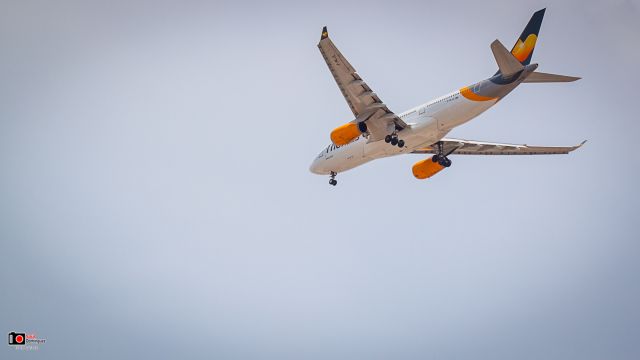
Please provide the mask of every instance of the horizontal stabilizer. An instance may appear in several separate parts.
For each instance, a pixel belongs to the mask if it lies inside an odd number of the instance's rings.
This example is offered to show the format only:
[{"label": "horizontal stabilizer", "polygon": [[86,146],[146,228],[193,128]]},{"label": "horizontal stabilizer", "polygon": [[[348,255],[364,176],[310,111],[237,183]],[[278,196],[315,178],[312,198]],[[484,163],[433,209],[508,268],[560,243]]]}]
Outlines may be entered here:
[{"label": "horizontal stabilizer", "polygon": [[506,77],[513,75],[522,70],[524,67],[517,58],[513,56],[511,52],[508,51],[500,41],[496,39],[495,41],[491,43],[491,49],[495,58],[497,64],[502,75]]},{"label": "horizontal stabilizer", "polygon": [[547,73],[537,72],[533,72],[522,82],[529,83],[540,83],[563,82],[572,82],[581,79],[580,77],[576,77],[561,75]]}]

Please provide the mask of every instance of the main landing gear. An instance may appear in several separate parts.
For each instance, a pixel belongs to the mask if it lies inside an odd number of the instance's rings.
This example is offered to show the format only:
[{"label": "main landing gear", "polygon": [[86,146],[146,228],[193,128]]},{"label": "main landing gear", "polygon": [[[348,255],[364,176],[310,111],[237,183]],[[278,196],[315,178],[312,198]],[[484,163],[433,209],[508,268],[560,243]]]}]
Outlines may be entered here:
[{"label": "main landing gear", "polygon": [[438,152],[431,158],[434,163],[438,162],[437,163],[446,168],[446,167],[450,167],[452,163],[450,159],[445,155],[443,153],[442,142],[438,142],[437,144]]},{"label": "main landing gear", "polygon": [[332,171],[330,174],[331,179],[330,177],[329,183],[330,185],[335,186],[337,185],[337,180],[335,180],[337,173],[336,173]]},{"label": "main landing gear", "polygon": [[389,143],[394,146],[399,146],[397,147],[403,148],[405,144],[404,140],[398,139],[398,138],[397,134],[393,133],[394,134],[387,135],[385,138],[385,142],[388,143]]}]

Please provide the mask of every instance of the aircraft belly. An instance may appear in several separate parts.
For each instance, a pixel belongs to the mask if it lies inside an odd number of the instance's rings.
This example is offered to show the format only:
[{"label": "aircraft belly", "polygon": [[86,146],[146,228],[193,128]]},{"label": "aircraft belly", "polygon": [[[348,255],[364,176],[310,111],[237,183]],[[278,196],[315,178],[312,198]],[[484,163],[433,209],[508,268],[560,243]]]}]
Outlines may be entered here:
[{"label": "aircraft belly", "polygon": [[461,96],[455,103],[439,111],[435,116],[438,120],[438,127],[440,131],[448,131],[455,127],[467,122],[488,109],[496,103],[498,99],[494,99],[485,101],[479,101],[469,100]]},{"label": "aircraft belly", "polygon": [[437,118],[429,116],[421,119],[419,123],[413,124],[410,128],[399,134],[401,138],[405,141],[407,148],[412,149],[418,146],[426,144],[431,144],[439,140],[444,134],[440,132],[437,125],[438,123]]},{"label": "aircraft belly", "polygon": [[327,161],[326,167],[331,171],[338,172],[344,172],[360,165],[370,160],[364,157],[364,151],[366,140],[364,137],[342,147],[337,151]]}]

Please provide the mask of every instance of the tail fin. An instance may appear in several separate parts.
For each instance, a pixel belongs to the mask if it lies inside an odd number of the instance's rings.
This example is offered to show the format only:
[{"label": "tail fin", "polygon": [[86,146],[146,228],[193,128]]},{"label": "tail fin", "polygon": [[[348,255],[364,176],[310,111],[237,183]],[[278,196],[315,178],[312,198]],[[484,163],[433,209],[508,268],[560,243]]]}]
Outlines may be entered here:
[{"label": "tail fin", "polygon": [[532,56],[538,36],[541,25],[544,15],[546,9],[544,8],[534,13],[511,51],[511,53],[519,60],[522,65],[528,65],[531,61]]}]

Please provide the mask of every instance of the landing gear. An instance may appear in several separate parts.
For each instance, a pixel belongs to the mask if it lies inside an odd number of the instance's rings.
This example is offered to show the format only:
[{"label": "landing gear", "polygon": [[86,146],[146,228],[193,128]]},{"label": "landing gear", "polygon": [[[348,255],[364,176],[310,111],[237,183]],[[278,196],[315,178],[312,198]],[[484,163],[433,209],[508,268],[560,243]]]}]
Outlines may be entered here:
[{"label": "landing gear", "polygon": [[393,133],[394,134],[386,135],[385,138],[386,139],[384,139],[386,143],[389,143],[394,146],[399,146],[397,147],[403,148],[405,144],[404,140],[398,139],[398,138],[397,134]]},{"label": "landing gear", "polygon": [[330,175],[331,179],[330,177],[329,183],[330,185],[335,186],[337,185],[337,180],[335,180],[337,173],[333,172],[331,172]]},{"label": "landing gear", "polygon": [[450,159],[443,155],[437,154],[432,157],[432,161],[435,163],[437,163],[444,167],[450,167],[452,163]]},{"label": "landing gear", "polygon": [[451,161],[447,156],[443,154],[442,142],[438,142],[437,145],[438,151],[432,158],[432,160],[435,164],[436,162],[439,164],[444,167],[450,167],[452,163]]}]

